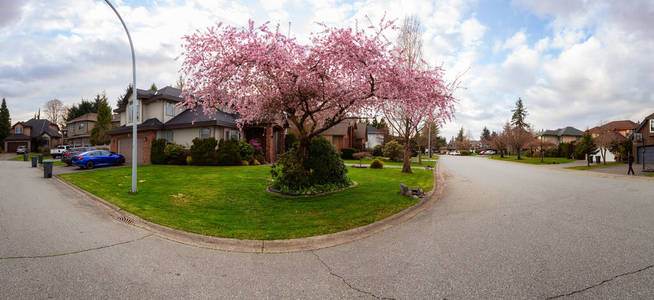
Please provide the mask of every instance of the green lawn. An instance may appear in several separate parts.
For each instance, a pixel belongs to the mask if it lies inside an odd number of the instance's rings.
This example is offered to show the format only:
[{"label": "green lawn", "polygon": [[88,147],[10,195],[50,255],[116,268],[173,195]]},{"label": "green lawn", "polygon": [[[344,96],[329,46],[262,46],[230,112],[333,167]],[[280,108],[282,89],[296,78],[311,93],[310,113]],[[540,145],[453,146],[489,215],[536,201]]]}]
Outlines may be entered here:
[{"label": "green lawn", "polygon": [[586,166],[583,166],[569,167],[566,169],[583,170],[588,170],[592,169],[608,167],[613,166],[625,164],[622,162],[609,162],[605,164],[591,164],[590,167]]},{"label": "green lawn", "polygon": [[[434,161],[427,161],[423,160],[421,165],[418,161],[417,157],[414,157],[410,160],[412,161],[411,166],[414,167],[423,167],[428,165],[431,166],[435,166],[436,162]],[[383,161],[384,165],[388,165],[401,166],[403,165],[403,162],[402,162]],[[375,159],[370,158],[368,159],[363,159],[362,161],[362,165],[365,166],[370,166],[371,162]],[[359,160],[354,159],[352,160],[344,160],[345,163],[354,164],[359,164]]]},{"label": "green lawn", "polygon": [[284,239],[305,237],[336,232],[358,227],[383,219],[417,203],[417,199],[398,196],[400,182],[411,186],[419,186],[428,191],[433,187],[433,172],[425,170],[413,170],[414,174],[403,174],[399,168],[375,169],[365,169],[349,168],[349,177],[360,184],[356,187],[335,193],[310,197],[290,197],[273,194],[265,190],[270,183],[270,166],[225,167],[174,166],[166,165],[139,166],[139,194],[129,194],[131,168],[118,168],[59,175],[64,179],[116,205],[149,221],[185,231],[220,237],[247,239]]},{"label": "green lawn", "polygon": [[539,157],[531,157],[521,156],[521,160],[517,160],[517,156],[513,155],[504,155],[504,158],[502,158],[498,155],[493,155],[492,159],[497,160],[517,162],[522,163],[539,165],[556,163],[559,164],[569,163],[575,161],[575,160],[564,158],[545,157],[543,163]]},{"label": "green lawn", "polygon": [[[56,161],[52,164],[55,166],[66,166],[66,164],[62,162],[58,159],[53,159],[52,156],[48,155],[44,155],[46,156],[43,156],[43,160],[52,160]],[[16,161],[23,161],[23,156],[21,155],[18,156],[11,159],[9,160]],[[36,153],[29,153],[28,156],[28,162],[31,162],[31,157],[33,156],[37,156],[40,154]]]},{"label": "green lawn", "polygon": [[654,177],[654,173],[647,173],[646,176],[650,177]]}]

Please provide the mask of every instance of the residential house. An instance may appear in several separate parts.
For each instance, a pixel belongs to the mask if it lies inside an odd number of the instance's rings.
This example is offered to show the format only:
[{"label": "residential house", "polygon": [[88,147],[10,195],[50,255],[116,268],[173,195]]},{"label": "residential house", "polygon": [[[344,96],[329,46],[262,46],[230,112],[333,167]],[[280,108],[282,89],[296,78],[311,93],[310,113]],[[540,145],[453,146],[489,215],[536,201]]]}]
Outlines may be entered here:
[{"label": "residential house", "polygon": [[[218,140],[231,138],[242,139],[249,141],[253,139],[258,140],[264,148],[264,155],[267,161],[275,161],[277,154],[282,153],[284,148],[284,129],[276,122],[263,123],[244,127],[241,132],[236,125],[237,115],[217,110],[213,112],[205,112],[202,108],[192,109],[186,109],[179,105],[184,100],[180,97],[181,90],[168,86],[156,91],[137,89],[137,104],[139,108],[136,121],[138,136],[137,150],[138,156],[137,161],[141,164],[151,164],[150,155],[152,140],[159,138],[164,138],[171,142],[190,148],[193,139],[214,137]],[[131,162],[132,156],[132,106],[127,104],[132,92],[128,92],[121,101],[121,105],[114,112],[120,115],[120,126],[112,129],[107,132],[111,137],[110,150],[125,156],[127,162]]]},{"label": "residential house", "polygon": [[384,133],[378,129],[370,125],[367,125],[367,131],[365,147],[367,149],[372,149],[376,146],[385,144],[384,143]]},{"label": "residential house", "polygon": [[[602,135],[606,138],[615,141],[620,141],[629,138],[633,135],[634,131],[639,125],[629,120],[620,120],[618,121],[613,121],[600,126],[597,126],[588,130],[587,133],[590,133],[593,138],[597,138]],[[616,159],[615,155],[606,148],[606,161],[615,161]]]},{"label": "residential house", "polygon": [[[368,124],[361,122],[356,118],[349,118],[342,121],[321,133],[320,135],[326,138],[333,146],[337,151],[341,151],[344,148],[354,148],[363,150],[366,146],[367,142],[367,136]],[[298,130],[292,126],[288,129],[290,133],[298,134]]]},{"label": "residential house", "polygon": [[654,113],[646,117],[638,126],[635,130],[634,138],[633,143],[633,153],[635,158],[635,162],[639,164],[654,164]]},{"label": "residential house", "polygon": [[618,133],[625,137],[630,137],[638,126],[638,124],[633,122],[629,120],[620,120],[618,121],[613,121],[600,126],[595,127],[587,131],[592,135],[593,139],[594,138],[607,131],[613,131]]},{"label": "residential house", "polygon": [[546,130],[537,136],[537,139],[541,140],[544,142],[549,142],[557,145],[561,143],[574,143],[578,142],[581,138],[583,134],[583,132],[573,127],[568,126],[568,127],[556,129],[557,130]]},{"label": "residential house", "polygon": [[11,128],[11,134],[4,140],[6,152],[15,152],[19,146],[25,146],[29,151],[34,152],[40,151],[39,146],[54,148],[62,143],[62,136],[58,125],[44,119],[31,119],[25,122],[16,122]]},{"label": "residential house", "polygon": [[66,123],[66,128],[64,136],[64,143],[75,147],[88,146],[90,145],[90,136],[91,132],[97,121],[97,113],[88,113],[81,116],[71,120]]}]

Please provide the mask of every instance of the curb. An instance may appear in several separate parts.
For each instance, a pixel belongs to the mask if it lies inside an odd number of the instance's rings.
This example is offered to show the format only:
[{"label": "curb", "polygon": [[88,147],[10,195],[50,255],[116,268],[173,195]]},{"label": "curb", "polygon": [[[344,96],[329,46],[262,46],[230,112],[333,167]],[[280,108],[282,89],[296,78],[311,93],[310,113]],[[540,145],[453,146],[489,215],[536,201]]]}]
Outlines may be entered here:
[{"label": "curb", "polygon": [[283,253],[309,251],[341,245],[366,238],[409,220],[421,212],[429,208],[440,199],[444,189],[444,180],[440,172],[440,163],[434,169],[434,186],[420,202],[394,215],[370,224],[340,232],[303,238],[280,240],[246,240],[208,236],[174,229],[147,221],[112,204],[103,199],[92,194],[63,179],[57,175],[54,176],[58,181],[87,198],[95,201],[115,219],[124,223],[147,230],[160,237],[169,240],[197,247],[226,251],[252,253]]}]

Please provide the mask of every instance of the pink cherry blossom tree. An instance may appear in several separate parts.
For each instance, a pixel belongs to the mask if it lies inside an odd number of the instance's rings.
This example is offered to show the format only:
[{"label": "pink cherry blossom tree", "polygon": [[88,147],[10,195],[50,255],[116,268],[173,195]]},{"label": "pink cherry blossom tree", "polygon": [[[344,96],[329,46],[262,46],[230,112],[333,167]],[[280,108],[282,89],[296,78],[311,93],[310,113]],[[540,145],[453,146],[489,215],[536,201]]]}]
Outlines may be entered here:
[{"label": "pink cherry blossom tree", "polygon": [[311,35],[310,44],[304,45],[280,33],[279,28],[269,28],[268,22],[256,27],[251,20],[246,28],[220,25],[184,37],[182,72],[188,76],[184,87],[185,105],[189,107],[200,106],[207,110],[228,109],[240,115],[239,126],[278,119],[284,119],[291,123],[299,132],[298,158],[303,162],[308,156],[308,147],[311,139],[349,117],[360,116],[395,103],[406,103],[408,111],[442,108],[436,113],[423,113],[425,119],[434,119],[439,113],[449,116],[450,100],[446,95],[439,70],[415,72],[403,68],[402,58],[385,38],[383,33],[394,30],[393,23],[382,19],[378,26],[362,29],[357,26],[350,28],[323,27],[323,31]]}]

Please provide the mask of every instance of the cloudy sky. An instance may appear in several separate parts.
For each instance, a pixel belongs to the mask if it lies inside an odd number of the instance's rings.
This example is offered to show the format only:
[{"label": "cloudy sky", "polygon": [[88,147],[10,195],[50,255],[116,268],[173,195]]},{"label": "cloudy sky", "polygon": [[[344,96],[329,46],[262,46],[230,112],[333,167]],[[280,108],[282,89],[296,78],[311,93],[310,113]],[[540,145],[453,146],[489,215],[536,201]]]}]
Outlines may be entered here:
[{"label": "cloudy sky", "polygon": [[[429,63],[445,66],[449,80],[461,75],[462,87],[458,92],[456,119],[445,126],[442,135],[448,137],[455,135],[458,128],[463,127],[477,138],[484,125],[494,131],[510,118],[512,107],[519,96],[523,99],[529,112],[528,121],[537,129],[550,129],[572,125],[583,130],[603,122],[620,119],[640,120],[654,110],[654,0],[607,1],[599,0],[505,0],[381,1],[283,0],[279,1],[175,0],[112,0],[132,31],[137,57],[137,87],[148,88],[153,82],[159,87],[174,84],[178,77],[181,36],[220,22],[244,26],[249,18],[258,23],[270,20],[288,30],[289,20],[291,35],[303,41],[318,28],[316,22],[342,26],[371,19],[376,21],[385,13],[395,20],[408,15],[418,15],[424,27],[424,53]],[[126,37],[116,17],[104,1],[92,0],[0,0],[0,96],[7,99],[13,122],[28,119],[49,99],[57,98],[69,105],[105,90],[114,106],[116,99],[131,80],[131,61]]]}]

